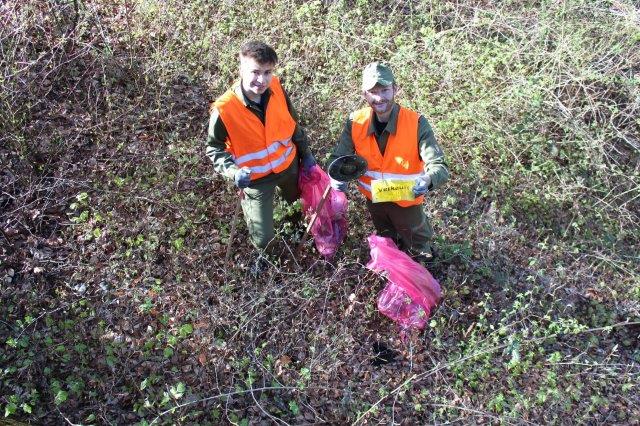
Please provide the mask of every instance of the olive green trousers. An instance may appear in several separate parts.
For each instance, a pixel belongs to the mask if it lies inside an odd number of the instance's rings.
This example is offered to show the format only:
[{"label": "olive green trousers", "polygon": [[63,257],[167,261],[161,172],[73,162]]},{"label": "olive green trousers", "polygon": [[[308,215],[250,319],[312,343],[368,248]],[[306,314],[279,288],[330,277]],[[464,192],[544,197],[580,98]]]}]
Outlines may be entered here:
[{"label": "olive green trousers", "polygon": [[253,244],[260,249],[266,249],[274,238],[275,234],[274,227],[274,199],[276,188],[280,188],[280,194],[287,203],[292,203],[299,198],[298,181],[298,175],[299,169],[297,156],[290,166],[282,172],[277,174],[268,175],[268,179],[261,179],[243,190],[244,196],[241,203],[250,238]]},{"label": "olive green trousers", "polygon": [[371,200],[367,200],[367,207],[378,235],[384,237],[388,237],[394,240],[400,249],[411,255],[431,254],[431,241],[433,237],[433,229],[422,205],[418,205],[406,207],[402,207],[397,204],[392,202],[372,203]]}]

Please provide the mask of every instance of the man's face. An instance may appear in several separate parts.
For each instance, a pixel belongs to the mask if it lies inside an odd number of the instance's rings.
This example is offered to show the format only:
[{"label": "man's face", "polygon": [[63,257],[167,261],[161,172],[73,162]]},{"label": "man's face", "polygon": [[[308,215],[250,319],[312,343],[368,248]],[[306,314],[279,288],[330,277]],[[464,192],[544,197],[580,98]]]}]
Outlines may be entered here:
[{"label": "man's face", "polygon": [[372,89],[364,90],[363,93],[365,99],[369,105],[377,114],[381,114],[383,115],[389,113],[393,107],[394,103],[394,98],[397,90],[394,84],[386,86],[377,84]]},{"label": "man's face", "polygon": [[240,59],[240,72],[243,89],[249,94],[259,96],[263,94],[269,86],[273,76],[273,71],[276,65],[272,63],[266,63],[262,64],[256,61],[254,58],[241,56]]}]

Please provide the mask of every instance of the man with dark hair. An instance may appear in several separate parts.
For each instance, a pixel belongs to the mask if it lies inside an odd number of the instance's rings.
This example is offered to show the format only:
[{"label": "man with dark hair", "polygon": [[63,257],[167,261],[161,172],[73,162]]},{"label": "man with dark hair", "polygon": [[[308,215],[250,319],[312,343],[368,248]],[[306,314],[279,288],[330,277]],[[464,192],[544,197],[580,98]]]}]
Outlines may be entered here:
[{"label": "man with dark hair", "polygon": [[298,117],[288,96],[274,72],[278,60],[276,52],[266,43],[251,40],[240,48],[240,80],[213,103],[210,117],[206,151],[214,166],[214,170],[233,181],[243,193],[242,208],[252,242],[260,250],[266,250],[274,236],[274,194],[277,186],[286,202],[291,203],[298,199],[299,193],[297,186],[299,163],[307,170],[317,164],[309,147],[308,139],[304,131],[297,123]]},{"label": "man with dark hair", "polygon": [[[423,207],[424,195],[448,181],[449,173],[442,150],[436,142],[432,129],[425,117],[396,103],[395,96],[398,90],[391,69],[382,63],[374,62],[364,68],[362,76],[362,95],[368,106],[352,113],[347,120],[339,141],[328,162],[345,155],[358,154],[367,160],[368,170],[358,181],[358,188],[366,199],[366,204],[377,232],[381,236],[392,238],[402,250],[422,261],[430,261],[433,257],[431,243],[433,231]],[[398,182],[407,182],[409,194],[404,198],[387,201],[376,200],[374,191],[387,183]],[[331,184],[334,189],[345,191],[348,183],[332,180]]]},{"label": "man with dark hair", "polygon": [[265,64],[277,64],[278,60],[277,54],[273,48],[264,43],[256,41],[251,41],[242,45],[240,51],[240,57],[251,58],[255,59],[258,63]]}]

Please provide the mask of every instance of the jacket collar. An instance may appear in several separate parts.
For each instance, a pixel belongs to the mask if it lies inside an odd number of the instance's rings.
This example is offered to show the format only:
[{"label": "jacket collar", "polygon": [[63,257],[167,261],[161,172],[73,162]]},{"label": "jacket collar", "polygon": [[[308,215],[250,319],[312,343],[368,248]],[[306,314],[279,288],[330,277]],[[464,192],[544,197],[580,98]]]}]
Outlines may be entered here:
[{"label": "jacket collar", "polygon": [[[250,102],[249,100],[242,89],[241,80],[239,80],[234,83],[233,87],[233,91],[238,99],[242,102],[244,106],[250,106]],[[268,98],[269,97],[271,93],[271,88],[266,88],[268,89],[264,92],[263,97],[265,94]]]},{"label": "jacket collar", "polygon": [[[397,129],[397,124],[400,107],[398,103],[394,103],[389,119],[384,130],[391,134],[395,134]],[[373,114],[376,114],[372,110],[372,113],[367,131],[367,135],[371,135],[375,133],[375,127]]]}]

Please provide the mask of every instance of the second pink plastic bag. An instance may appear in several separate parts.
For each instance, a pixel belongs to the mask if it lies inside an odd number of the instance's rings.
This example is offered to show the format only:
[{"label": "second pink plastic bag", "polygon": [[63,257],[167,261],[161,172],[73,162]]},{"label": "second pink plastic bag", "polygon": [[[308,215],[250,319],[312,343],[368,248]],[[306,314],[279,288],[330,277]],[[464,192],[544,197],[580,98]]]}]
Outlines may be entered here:
[{"label": "second pink plastic bag", "polygon": [[389,281],[378,297],[378,310],[401,326],[403,333],[411,328],[424,329],[432,308],[436,305],[441,296],[441,289],[438,281],[434,279],[427,269],[413,260],[405,253],[399,250],[391,239],[374,235],[370,235],[368,240],[371,251],[371,259],[366,267],[377,272],[387,272]]},{"label": "second pink plastic bag", "polygon": [[[331,258],[336,252],[348,230],[347,213],[347,199],[344,193],[331,189],[325,202],[310,232],[314,238],[316,247],[324,257]],[[325,190],[330,184],[330,178],[317,164],[308,172],[300,169],[298,185],[301,193],[300,197],[304,214],[309,218],[315,211]]]}]

